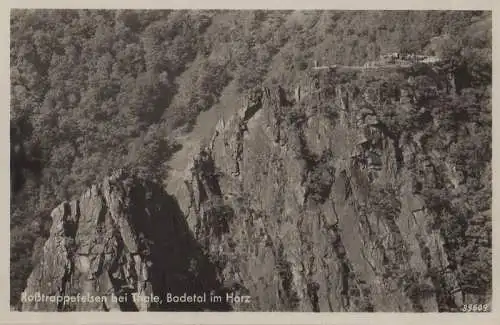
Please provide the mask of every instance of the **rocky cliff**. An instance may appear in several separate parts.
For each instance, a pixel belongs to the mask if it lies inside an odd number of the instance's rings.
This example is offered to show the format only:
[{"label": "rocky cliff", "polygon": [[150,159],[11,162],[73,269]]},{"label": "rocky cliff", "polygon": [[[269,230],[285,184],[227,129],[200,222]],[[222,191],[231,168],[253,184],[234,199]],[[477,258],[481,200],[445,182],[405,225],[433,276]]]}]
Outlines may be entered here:
[{"label": "rocky cliff", "polygon": [[[491,272],[482,283],[468,274],[463,244],[454,243],[439,221],[457,212],[452,208],[467,196],[466,168],[458,166],[433,145],[431,133],[439,128],[439,121],[433,117],[432,105],[421,105],[437,100],[442,94],[455,92],[448,80],[431,71],[422,72],[432,83],[415,88],[414,71],[389,72],[387,79],[362,73],[347,78],[327,70],[308,73],[293,90],[277,86],[256,88],[237,116],[220,121],[212,138],[186,168],[184,185],[169,195],[157,186],[120,173],[89,189],[77,200],[62,204],[52,212],[53,225],[41,262],[30,276],[26,292],[114,294],[163,295],[167,292],[229,292],[252,297],[248,303],[205,305],[131,304],[127,305],[77,304],[76,310],[162,310],[170,308],[186,310],[315,311],[456,311],[465,303],[489,303],[491,290],[481,285],[491,280]],[[465,219],[463,229],[480,228],[470,240],[488,256],[491,252],[491,214],[488,207],[467,206],[470,219]],[[432,204],[427,193],[435,189],[448,194],[452,203],[448,209]],[[64,310],[65,306],[25,303],[23,309]],[[489,198],[486,188],[477,192]],[[400,119],[401,112],[406,112],[409,118]]]},{"label": "rocky cliff", "polygon": [[[437,152],[422,139],[422,131],[433,119],[429,108],[418,105],[422,98],[438,97],[438,90],[442,93],[455,91],[448,82],[430,71],[420,73],[434,76],[432,85],[418,91],[411,87],[413,71],[398,71],[395,78],[408,78],[411,82],[399,81],[393,89],[384,82],[381,88],[370,85],[381,77],[358,76],[347,83],[333,71],[321,71],[308,74],[294,90],[294,96],[280,87],[256,89],[249,98],[248,103],[233,119],[220,122],[210,144],[202,150],[187,173],[186,190],[178,196],[199,241],[213,259],[219,261],[218,272],[222,278],[237,284],[238,288],[254,297],[253,304],[238,306],[242,310],[360,311],[452,311],[469,302],[488,301],[488,293],[462,289],[453,246],[441,228],[435,224],[440,215],[428,203],[425,189],[441,188],[452,197],[468,187],[457,168],[439,171],[446,154]],[[383,113],[391,107],[418,121],[416,130],[398,127]],[[491,213],[485,208],[478,219],[484,235],[491,229]],[[486,238],[482,248],[492,244]],[[468,268],[468,263],[463,260],[461,267]]]},{"label": "rocky cliff", "polygon": [[[22,296],[23,310],[63,311],[116,310],[129,311],[168,310],[169,306],[162,304],[166,292],[180,295],[186,291],[207,292],[221,287],[216,278],[215,269],[204,256],[198,244],[193,238],[174,199],[156,185],[128,174],[122,170],[109,177],[101,184],[92,186],[78,199],[60,204],[52,213],[52,227],[41,258],[28,280],[27,287]],[[207,306],[200,304],[176,304],[175,310],[225,310],[224,304],[211,304]],[[77,301],[58,301],[41,300],[41,294],[50,297],[74,297]],[[160,300],[154,301],[156,295]]]}]

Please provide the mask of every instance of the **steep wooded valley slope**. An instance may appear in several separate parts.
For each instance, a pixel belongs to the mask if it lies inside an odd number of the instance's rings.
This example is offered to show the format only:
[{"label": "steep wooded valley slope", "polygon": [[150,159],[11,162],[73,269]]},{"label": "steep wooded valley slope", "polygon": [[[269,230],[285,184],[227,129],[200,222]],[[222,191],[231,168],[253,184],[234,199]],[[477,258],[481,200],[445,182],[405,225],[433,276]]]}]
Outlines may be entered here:
[{"label": "steep wooded valley slope", "polygon": [[[252,304],[224,305],[179,305],[181,310],[412,311],[456,311],[465,303],[490,303],[491,290],[491,12],[158,11],[15,11],[11,14],[11,304],[26,310],[169,310],[170,305],[57,305],[19,304],[21,293],[74,294],[197,292],[238,292],[252,296]],[[411,67],[340,72],[334,69],[312,70],[314,59],[324,64],[362,65],[388,52],[426,53],[443,58],[437,65],[418,64]],[[203,119],[205,113],[218,118]]]}]

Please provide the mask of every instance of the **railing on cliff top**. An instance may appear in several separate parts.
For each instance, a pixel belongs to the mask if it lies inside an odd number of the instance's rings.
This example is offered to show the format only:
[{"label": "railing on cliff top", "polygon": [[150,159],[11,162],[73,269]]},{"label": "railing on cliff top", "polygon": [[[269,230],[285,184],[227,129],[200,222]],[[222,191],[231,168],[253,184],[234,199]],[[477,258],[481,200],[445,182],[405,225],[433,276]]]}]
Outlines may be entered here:
[{"label": "railing on cliff top", "polygon": [[398,54],[394,54],[389,57],[382,56],[380,60],[376,61],[371,61],[366,63],[362,66],[352,65],[341,65],[337,64],[331,65],[318,66],[315,60],[315,66],[311,69],[316,70],[324,70],[347,71],[361,71],[371,69],[399,68],[407,68],[419,63],[430,64],[436,63],[442,60],[438,57],[434,56],[412,55],[401,56]]}]

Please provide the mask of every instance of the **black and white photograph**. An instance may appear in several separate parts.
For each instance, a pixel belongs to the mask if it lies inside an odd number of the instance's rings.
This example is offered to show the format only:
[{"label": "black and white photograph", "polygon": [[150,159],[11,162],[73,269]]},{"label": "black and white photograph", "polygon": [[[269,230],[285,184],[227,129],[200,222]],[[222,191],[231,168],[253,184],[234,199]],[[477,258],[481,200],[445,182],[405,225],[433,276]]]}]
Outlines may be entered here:
[{"label": "black and white photograph", "polygon": [[492,300],[492,11],[462,10],[389,10],[77,9],[24,9],[10,9],[10,311],[21,312],[150,312],[455,313],[491,313]]}]

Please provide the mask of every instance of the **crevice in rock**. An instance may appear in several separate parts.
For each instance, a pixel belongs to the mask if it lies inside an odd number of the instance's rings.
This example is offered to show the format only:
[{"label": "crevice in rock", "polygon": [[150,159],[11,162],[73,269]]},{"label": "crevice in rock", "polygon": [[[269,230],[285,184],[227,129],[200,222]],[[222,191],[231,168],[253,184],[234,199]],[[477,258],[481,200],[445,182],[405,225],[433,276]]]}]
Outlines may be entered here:
[{"label": "crevice in rock", "polygon": [[392,142],[395,153],[396,164],[397,168],[397,172],[401,171],[403,167],[404,163],[404,158],[402,150],[399,144],[400,136],[400,135],[391,131],[384,123],[379,120],[377,124],[374,124],[374,128],[375,127],[382,131],[383,134],[389,138]]},{"label": "crevice in rock", "polygon": [[[72,252],[68,252],[66,264],[64,266],[64,272],[63,276],[61,280],[61,285],[58,293],[63,296],[70,295],[70,291],[72,287],[72,282],[75,269],[75,266],[72,258],[73,256]],[[57,311],[67,311],[71,310],[71,306],[65,305],[63,300],[63,302],[57,302]]]},{"label": "crevice in rock", "polygon": [[351,299],[349,293],[351,270],[344,245],[343,245],[339,229],[337,225],[328,226],[326,230],[329,237],[330,242],[333,247],[333,250],[338,260],[338,265],[340,272],[339,276],[340,284],[340,297],[342,304],[342,308],[346,311],[350,309],[351,303]]},{"label": "crevice in rock", "polygon": [[278,93],[279,105],[283,107],[285,107],[293,105],[293,102],[289,101],[287,98],[287,96],[285,90],[280,86],[278,86]]},{"label": "crevice in rock", "polygon": [[291,265],[286,259],[284,252],[284,245],[280,242],[278,246],[277,253],[277,260],[276,262],[278,274],[281,280],[281,287],[279,291],[279,295],[281,302],[285,307],[286,310],[294,310],[298,306],[299,300],[297,293],[293,286],[293,274],[291,270]]},{"label": "crevice in rock", "polygon": [[197,206],[196,202],[195,195],[192,183],[186,180],[184,180],[184,185],[185,185],[188,192],[189,198],[189,205],[186,211],[186,219],[189,219],[190,216],[192,211],[193,209],[198,221],[199,213],[199,206]]},{"label": "crevice in rock", "polygon": [[344,170],[340,172],[341,180],[343,180],[343,183],[345,191],[344,200],[347,201],[352,194],[352,188],[351,183],[349,179],[345,170]]},{"label": "crevice in rock", "polygon": [[[78,227],[78,221],[80,216],[79,205],[79,201],[76,201],[76,210],[74,211],[71,210],[71,205],[67,202],[66,201],[63,205],[64,213],[63,211],[65,223],[63,223],[64,233],[65,236],[70,238],[74,238],[76,234]],[[75,220],[68,220],[68,216],[69,217],[74,213],[75,215]]]},{"label": "crevice in rock", "polygon": [[113,275],[113,271],[109,270],[108,273],[109,278],[114,290],[114,295],[118,297],[124,297],[125,299],[118,301],[119,307],[121,311],[138,311],[138,308],[133,301],[132,293],[134,292],[133,288],[129,287],[124,279],[116,278]]},{"label": "crevice in rock", "polygon": [[311,303],[313,312],[320,312],[319,301],[318,292],[319,288],[320,288],[318,283],[316,282],[308,282],[307,287],[307,293]]},{"label": "crevice in rock", "polygon": [[262,107],[263,93],[263,89],[259,88],[250,94],[249,98],[249,102],[247,108],[246,107],[243,118],[242,122],[246,124]]}]

